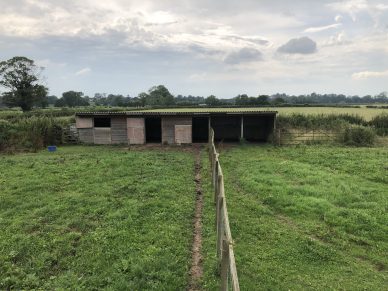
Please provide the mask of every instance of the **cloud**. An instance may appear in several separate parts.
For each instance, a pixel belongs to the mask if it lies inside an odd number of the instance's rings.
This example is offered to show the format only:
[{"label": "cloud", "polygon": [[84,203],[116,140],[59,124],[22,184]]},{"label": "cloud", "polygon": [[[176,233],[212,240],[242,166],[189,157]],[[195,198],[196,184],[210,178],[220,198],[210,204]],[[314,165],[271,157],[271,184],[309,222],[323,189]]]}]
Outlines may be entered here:
[{"label": "cloud", "polygon": [[378,12],[382,12],[388,10],[388,5],[386,4],[378,3],[380,4],[371,3],[370,1],[364,0],[349,0],[347,1],[335,2],[327,4],[327,7],[339,12],[346,13],[350,15],[353,21],[357,21],[357,16],[359,13],[366,12],[370,14],[372,18],[376,18],[376,11]]},{"label": "cloud", "polygon": [[335,19],[336,22],[340,22],[343,18],[342,15],[338,14],[339,15],[336,15],[334,19]]},{"label": "cloud", "polygon": [[305,33],[310,33],[319,32],[334,28],[337,28],[343,24],[340,23],[337,23],[329,25],[325,26],[317,27],[312,27],[308,28],[303,31]]},{"label": "cloud", "polygon": [[349,44],[352,43],[348,40],[346,40],[346,35],[344,31],[342,31],[337,34],[330,37],[330,39],[326,42],[325,43],[326,46],[333,46]]},{"label": "cloud", "polygon": [[238,51],[230,53],[225,57],[224,62],[228,64],[235,64],[251,62],[260,61],[262,60],[262,54],[259,50],[252,48],[243,48]]},{"label": "cloud", "polygon": [[85,67],[87,68],[84,68],[80,70],[75,73],[75,76],[78,76],[87,74],[91,72],[91,69],[89,67]]},{"label": "cloud", "polygon": [[316,52],[317,48],[316,42],[311,39],[307,37],[303,37],[299,38],[295,38],[290,40],[285,44],[281,46],[276,50],[281,53],[294,54],[311,54],[315,52]]},{"label": "cloud", "polygon": [[[145,90],[154,84],[163,83],[182,93],[198,94],[202,92],[228,95],[239,86],[251,86],[253,93],[259,88],[270,91],[275,90],[298,92],[311,89],[325,91],[337,86],[338,90],[347,92],[372,93],[386,87],[386,78],[371,78],[363,82],[353,82],[352,86],[348,86],[352,74],[368,70],[377,72],[386,68],[388,56],[387,38],[388,0],[335,0],[315,1],[307,0],[285,1],[261,0],[227,1],[187,0],[183,1],[173,0],[154,1],[150,0],[82,0],[14,0],[10,1],[0,0],[0,47],[2,58],[6,59],[18,55],[26,55],[45,67],[50,89],[58,94],[70,88],[84,91],[88,94],[111,91],[134,94]],[[304,39],[288,40],[306,35],[312,39]],[[287,82],[295,79],[296,70],[300,75],[298,81]],[[192,86],[194,80],[201,82],[201,86]],[[88,73],[93,76],[93,83],[86,78]],[[353,23],[350,16],[357,17],[357,21]],[[272,85],[267,82],[270,74]],[[62,81],[63,76],[67,76],[66,82]],[[313,54],[318,48],[320,53]],[[127,82],[133,85],[128,88]]]},{"label": "cloud", "polygon": [[376,7],[376,9],[381,10],[388,10],[388,5],[386,4],[377,4]]},{"label": "cloud", "polygon": [[388,77],[388,70],[384,71],[364,71],[352,74],[352,79],[357,80],[367,79],[371,78],[375,78]]},{"label": "cloud", "polygon": [[356,15],[361,12],[366,10],[369,8],[368,4],[366,0],[347,0],[349,1],[344,1],[331,3],[327,4],[328,7],[336,11],[338,11],[344,13],[348,13],[351,17],[353,21],[356,21]]}]

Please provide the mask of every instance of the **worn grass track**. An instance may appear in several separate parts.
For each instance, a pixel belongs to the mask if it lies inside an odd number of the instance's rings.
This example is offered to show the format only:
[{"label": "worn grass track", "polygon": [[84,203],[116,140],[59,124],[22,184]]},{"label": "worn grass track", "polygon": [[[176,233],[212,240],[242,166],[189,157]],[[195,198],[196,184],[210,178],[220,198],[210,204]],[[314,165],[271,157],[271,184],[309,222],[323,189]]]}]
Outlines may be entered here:
[{"label": "worn grass track", "polygon": [[195,176],[194,180],[196,185],[196,190],[195,211],[193,223],[193,232],[192,255],[192,260],[191,264],[190,273],[189,285],[188,290],[201,290],[201,282],[203,274],[202,259],[202,219],[203,203],[202,178],[201,171],[202,167],[201,162],[201,150],[198,145],[195,150],[195,154],[196,158],[195,163]]}]

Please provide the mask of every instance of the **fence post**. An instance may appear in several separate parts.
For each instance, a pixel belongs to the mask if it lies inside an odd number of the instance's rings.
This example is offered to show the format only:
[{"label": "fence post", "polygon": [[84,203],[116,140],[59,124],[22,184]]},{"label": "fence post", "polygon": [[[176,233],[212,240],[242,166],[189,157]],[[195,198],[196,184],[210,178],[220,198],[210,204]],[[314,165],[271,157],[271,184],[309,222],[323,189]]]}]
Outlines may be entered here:
[{"label": "fence post", "polygon": [[216,224],[217,242],[216,240],[217,256],[218,260],[219,260],[221,256],[222,246],[222,239],[224,235],[224,215],[225,215],[223,210],[224,198],[223,196],[219,196],[217,202]]},{"label": "fence post", "polygon": [[222,250],[221,269],[221,288],[219,288],[223,291],[227,291],[228,289],[228,281],[229,261],[229,245],[228,241],[224,238],[223,237],[222,244]]},{"label": "fence post", "polygon": [[213,181],[213,186],[216,187],[218,171],[219,160],[218,159],[218,154],[213,155],[215,156],[213,165],[214,165],[212,170],[213,174],[213,178],[212,183]]},{"label": "fence post", "polygon": [[235,258],[233,248],[230,244],[229,246],[229,258],[230,274],[232,289],[234,291],[240,291],[238,278],[236,266],[235,262]]}]

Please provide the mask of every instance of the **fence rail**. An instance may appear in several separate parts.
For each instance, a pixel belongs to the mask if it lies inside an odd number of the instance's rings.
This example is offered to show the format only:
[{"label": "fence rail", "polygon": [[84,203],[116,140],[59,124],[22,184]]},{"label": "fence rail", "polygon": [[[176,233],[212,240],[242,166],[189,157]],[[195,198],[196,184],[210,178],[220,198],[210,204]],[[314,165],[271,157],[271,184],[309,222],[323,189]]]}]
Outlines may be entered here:
[{"label": "fence rail", "polygon": [[240,291],[233,247],[233,242],[229,224],[229,221],[224,188],[224,178],[221,166],[218,158],[219,156],[214,143],[214,132],[212,128],[210,128],[209,137],[209,158],[211,166],[212,180],[212,184],[214,188],[214,201],[216,205],[216,218],[217,240],[217,255],[221,280],[221,290],[228,290],[230,281],[231,289],[235,291]]},{"label": "fence rail", "polygon": [[279,145],[293,145],[306,143],[323,142],[331,142],[337,140],[341,137],[341,132],[333,130],[307,129],[294,129],[288,130],[276,129],[276,143]]}]

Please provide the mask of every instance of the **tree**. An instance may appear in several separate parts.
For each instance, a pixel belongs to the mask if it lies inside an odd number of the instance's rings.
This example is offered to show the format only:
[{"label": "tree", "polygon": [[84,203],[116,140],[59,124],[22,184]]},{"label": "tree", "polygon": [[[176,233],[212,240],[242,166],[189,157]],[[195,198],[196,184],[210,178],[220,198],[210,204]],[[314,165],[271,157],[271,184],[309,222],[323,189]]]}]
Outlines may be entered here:
[{"label": "tree", "polygon": [[213,106],[220,105],[220,103],[221,103],[219,99],[217,99],[217,97],[213,95],[208,96],[205,100],[205,103],[210,106]]},{"label": "tree", "polygon": [[138,99],[140,100],[141,106],[143,106],[143,107],[147,104],[147,100],[149,97],[149,95],[147,93],[143,92],[138,95]]},{"label": "tree", "polygon": [[24,112],[31,110],[34,105],[46,104],[45,100],[48,92],[47,88],[39,83],[40,72],[44,69],[35,65],[33,60],[23,57],[18,56],[6,61],[0,62],[0,85],[10,90],[3,93],[3,102],[8,106],[20,106]]},{"label": "tree", "polygon": [[247,94],[241,94],[243,95],[239,95],[235,97],[235,104],[241,106],[250,104],[249,103],[249,98]]},{"label": "tree", "polygon": [[166,106],[175,104],[174,96],[172,95],[166,87],[162,85],[158,85],[151,88],[150,87],[148,97],[146,100],[146,104],[149,105],[161,105]]},{"label": "tree", "polygon": [[57,99],[54,105],[56,107],[66,107],[66,103],[64,99],[62,98],[58,99]]},{"label": "tree", "polygon": [[47,101],[49,105],[54,105],[58,99],[58,98],[57,96],[51,95],[52,96],[47,96]]},{"label": "tree", "polygon": [[285,100],[281,97],[275,97],[277,98],[273,99],[273,104],[276,105],[284,104],[285,102]]},{"label": "tree", "polygon": [[257,104],[260,105],[267,105],[271,104],[269,102],[269,96],[265,95],[261,95],[257,97]]},{"label": "tree", "polygon": [[70,107],[81,106],[88,106],[89,104],[87,98],[83,98],[83,92],[67,91],[62,94],[62,98],[58,99],[55,104],[56,107],[62,107],[66,106]]}]

